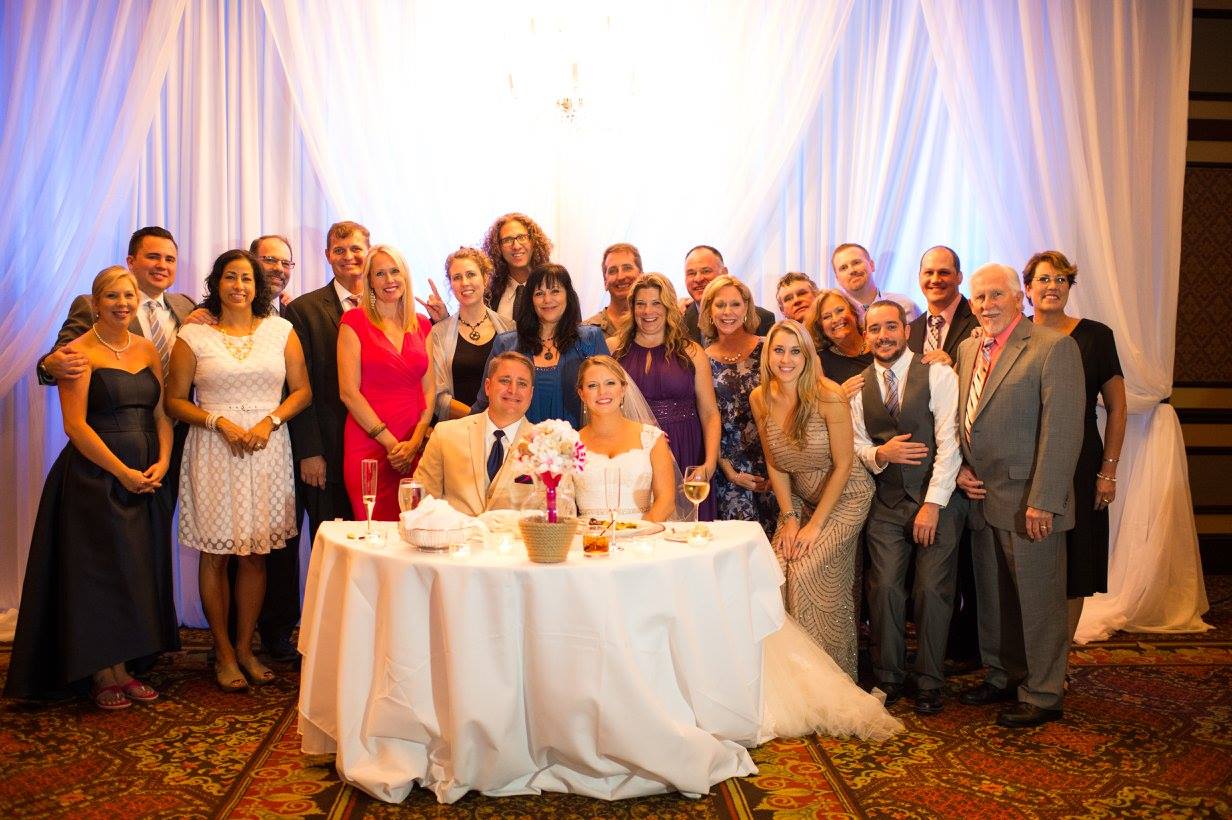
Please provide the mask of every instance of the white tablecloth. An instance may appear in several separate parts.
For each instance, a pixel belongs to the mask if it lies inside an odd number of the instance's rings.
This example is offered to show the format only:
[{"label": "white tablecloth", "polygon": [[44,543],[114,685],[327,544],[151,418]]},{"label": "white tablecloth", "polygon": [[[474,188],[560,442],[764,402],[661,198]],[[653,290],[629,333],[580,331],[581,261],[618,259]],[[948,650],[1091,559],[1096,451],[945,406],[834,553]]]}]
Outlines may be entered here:
[{"label": "white tablecloth", "polygon": [[564,565],[530,564],[520,543],[511,552],[477,551],[465,556],[421,554],[401,543],[392,524],[380,525],[390,538],[382,548],[345,538],[348,532],[362,532],[363,524],[332,522],[320,527],[309,568],[299,648],[303,655],[299,712],[305,753],[336,753],[336,767],[344,779],[383,801],[402,801],[416,782],[434,791],[440,802],[453,802],[473,788],[491,796],[561,791],[614,800],[674,790],[697,796],[724,779],[757,772],[745,747],[755,745],[761,714],[761,641],[783,623],[779,569],[760,526],[750,522],[714,523],[715,541],[701,548],[656,539],[605,558],[584,558],[576,548]]}]

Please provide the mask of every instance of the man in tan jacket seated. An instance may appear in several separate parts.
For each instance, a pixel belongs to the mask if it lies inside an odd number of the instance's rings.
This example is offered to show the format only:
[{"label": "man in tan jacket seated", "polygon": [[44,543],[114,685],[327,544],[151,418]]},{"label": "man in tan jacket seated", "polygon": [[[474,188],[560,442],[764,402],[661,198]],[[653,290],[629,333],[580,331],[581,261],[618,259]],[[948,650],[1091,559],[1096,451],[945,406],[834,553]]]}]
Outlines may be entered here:
[{"label": "man in tan jacket seated", "polygon": [[458,419],[438,423],[428,442],[415,473],[415,478],[430,496],[444,499],[456,509],[468,515],[477,516],[487,510],[511,508],[511,489],[517,473],[509,457],[520,438],[528,433],[531,426],[525,417],[533,392],[533,365],[527,357],[517,352],[509,351],[494,356],[489,362],[484,388],[488,401],[487,410]]}]

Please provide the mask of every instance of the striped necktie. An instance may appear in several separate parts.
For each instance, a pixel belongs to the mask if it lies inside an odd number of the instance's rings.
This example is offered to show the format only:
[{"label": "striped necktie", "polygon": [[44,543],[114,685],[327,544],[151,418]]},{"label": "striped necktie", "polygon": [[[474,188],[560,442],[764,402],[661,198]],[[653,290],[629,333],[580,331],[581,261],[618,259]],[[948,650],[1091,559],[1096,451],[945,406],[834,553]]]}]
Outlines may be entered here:
[{"label": "striped necktie", "polygon": [[981,344],[980,355],[970,386],[968,398],[965,409],[963,429],[964,438],[970,445],[972,425],[989,370],[991,352],[995,339],[989,336],[984,338]]},{"label": "striped necktie", "polygon": [[924,346],[924,352],[928,352],[941,347],[941,330],[945,323],[945,317],[942,315],[929,315],[927,319],[928,331],[926,342]]},{"label": "striped necktie", "polygon": [[155,302],[151,300],[146,302],[147,316],[151,336],[151,340],[154,344],[161,360],[164,378],[169,371],[170,342],[159,318]]},{"label": "striped necktie", "polygon": [[897,419],[900,409],[900,399],[898,391],[897,377],[891,369],[884,370],[884,378],[886,387],[885,404],[886,409],[890,416]]}]

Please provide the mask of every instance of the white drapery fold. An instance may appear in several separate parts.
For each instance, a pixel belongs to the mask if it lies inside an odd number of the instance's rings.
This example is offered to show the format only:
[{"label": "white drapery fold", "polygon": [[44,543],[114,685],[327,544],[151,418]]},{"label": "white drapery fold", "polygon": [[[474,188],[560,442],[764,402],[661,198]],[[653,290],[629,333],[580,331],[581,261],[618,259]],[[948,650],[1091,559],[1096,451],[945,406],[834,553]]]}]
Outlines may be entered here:
[{"label": "white drapery fold", "polygon": [[939,90],[926,27],[917,0],[896,0],[853,7],[830,74],[820,89],[820,103],[778,189],[773,211],[753,218],[753,238],[742,255],[729,258],[729,267],[751,283],[760,281],[760,303],[775,308],[775,281],[787,270],[805,271],[823,286],[835,287],[829,254],[838,243],[853,241],[868,247],[876,265],[875,279],[882,290],[905,293],[918,301],[917,264],[922,249],[938,243],[958,248],[964,260],[987,258],[983,216],[970,195],[958,132]]},{"label": "white drapery fold", "polygon": [[[264,0],[269,27],[291,81],[298,117],[331,201],[383,237],[394,236],[418,275],[440,276],[443,258],[461,242],[478,243],[493,217],[504,210],[524,210],[542,225],[558,246],[554,258],[569,267],[588,310],[601,303],[600,250],[613,241],[637,242],[647,266],[681,281],[683,255],[693,243],[745,244],[752,215],[763,209],[815,109],[853,1],[760,4],[689,2],[666,6],[636,1],[606,20],[582,5],[551,4],[526,10],[487,4],[476,8],[487,20],[459,39],[444,38],[440,9],[385,2],[342,4],[337,15],[317,15],[301,4]],[[575,121],[567,121],[551,101],[574,90],[572,76],[583,100]],[[413,210],[405,204],[411,195],[421,200]]]},{"label": "white drapery fold", "polygon": [[60,326],[71,296],[87,290],[95,272],[107,264],[116,241],[112,231],[117,215],[124,213],[125,200],[163,85],[186,0],[161,2],[6,4],[0,10],[3,63],[0,121],[3,125],[0,161],[0,235],[5,237],[0,306],[0,395],[8,394],[20,376],[29,372],[42,351],[31,344]]},{"label": "white drapery fold", "polygon": [[[1175,413],[1157,407],[1171,392],[1178,279],[1173,273],[1179,266],[1191,10],[1189,2],[1073,4],[1065,0],[1031,1],[988,5],[921,0],[940,83],[953,119],[960,122],[975,194],[987,217],[990,253],[1019,269],[1032,253],[1045,248],[1063,248],[1081,269],[1072,299],[1078,313],[1107,323],[1116,335],[1132,415],[1146,417],[1129,426],[1124,447],[1133,466],[1121,480],[1111,517],[1112,555],[1109,594],[1096,596],[1085,609],[1077,640],[1104,637],[1119,626],[1144,631],[1189,631],[1206,628],[1200,617],[1207,607],[1192,513],[1126,519],[1126,510],[1191,508],[1183,446]],[[1191,579],[1167,591],[1167,605],[1158,595],[1157,563],[1140,558],[1166,545],[1170,577]]]}]

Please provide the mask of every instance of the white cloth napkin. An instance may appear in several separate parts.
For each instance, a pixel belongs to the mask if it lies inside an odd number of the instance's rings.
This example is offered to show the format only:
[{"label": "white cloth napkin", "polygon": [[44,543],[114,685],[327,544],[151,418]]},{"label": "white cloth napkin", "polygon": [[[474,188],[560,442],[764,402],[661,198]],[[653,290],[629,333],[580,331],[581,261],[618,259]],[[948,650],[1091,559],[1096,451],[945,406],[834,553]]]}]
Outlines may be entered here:
[{"label": "white cloth napkin", "polygon": [[458,511],[444,500],[425,495],[416,509],[401,513],[400,519],[403,527],[407,529],[442,530],[457,529],[480,525],[478,520]]}]

